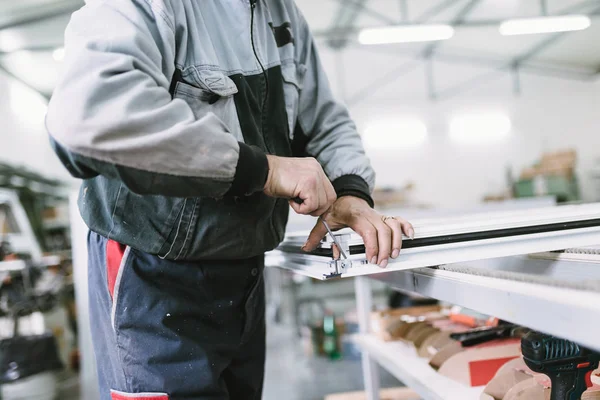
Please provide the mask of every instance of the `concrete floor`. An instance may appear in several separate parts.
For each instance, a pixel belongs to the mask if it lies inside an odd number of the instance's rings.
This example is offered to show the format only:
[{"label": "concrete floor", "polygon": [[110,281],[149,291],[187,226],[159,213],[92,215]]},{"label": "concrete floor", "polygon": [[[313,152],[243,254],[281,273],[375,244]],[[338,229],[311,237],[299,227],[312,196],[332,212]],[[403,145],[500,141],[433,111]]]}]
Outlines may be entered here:
[{"label": "concrete floor", "polygon": [[[336,361],[331,361],[325,358],[305,355],[298,338],[293,334],[291,329],[279,326],[270,326],[267,341],[267,355],[265,385],[263,395],[263,400],[322,400],[326,394],[363,390],[362,372],[360,360],[355,357],[347,358]],[[381,381],[382,387],[390,387],[403,386],[400,382],[384,370],[380,370]]]}]

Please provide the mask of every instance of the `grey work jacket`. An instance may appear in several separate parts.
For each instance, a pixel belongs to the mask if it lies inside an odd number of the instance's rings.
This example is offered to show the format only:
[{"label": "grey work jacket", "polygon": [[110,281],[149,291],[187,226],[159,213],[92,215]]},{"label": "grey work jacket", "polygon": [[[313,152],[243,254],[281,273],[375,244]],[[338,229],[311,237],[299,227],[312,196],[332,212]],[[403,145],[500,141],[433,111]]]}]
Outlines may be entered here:
[{"label": "grey work jacket", "polygon": [[334,100],[306,22],[292,0],[93,0],[74,14],[66,30],[64,72],[50,102],[46,123],[53,147],[71,174],[83,180],[79,202],[81,214],[91,230],[131,247],[169,259],[231,259],[252,257],[276,247],[283,237],[289,209],[287,200],[270,198],[262,192],[268,171],[267,154],[282,156],[313,156],[320,162],[339,195],[356,195],[369,201],[375,175],[364,152],[359,135],[345,108]]}]

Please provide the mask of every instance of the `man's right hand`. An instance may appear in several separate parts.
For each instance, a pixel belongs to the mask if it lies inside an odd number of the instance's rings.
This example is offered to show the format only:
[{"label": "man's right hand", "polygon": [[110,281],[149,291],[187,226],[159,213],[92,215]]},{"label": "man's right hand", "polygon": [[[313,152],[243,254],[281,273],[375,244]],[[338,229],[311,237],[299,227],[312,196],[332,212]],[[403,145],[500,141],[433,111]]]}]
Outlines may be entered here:
[{"label": "man's right hand", "polygon": [[[314,216],[320,216],[328,210],[337,198],[334,188],[324,172],[320,164],[313,158],[292,158],[267,155],[269,166],[268,177],[264,187],[264,193],[271,197],[288,198],[291,206],[297,214],[306,214]],[[295,202],[296,198],[302,199],[301,205]]]}]

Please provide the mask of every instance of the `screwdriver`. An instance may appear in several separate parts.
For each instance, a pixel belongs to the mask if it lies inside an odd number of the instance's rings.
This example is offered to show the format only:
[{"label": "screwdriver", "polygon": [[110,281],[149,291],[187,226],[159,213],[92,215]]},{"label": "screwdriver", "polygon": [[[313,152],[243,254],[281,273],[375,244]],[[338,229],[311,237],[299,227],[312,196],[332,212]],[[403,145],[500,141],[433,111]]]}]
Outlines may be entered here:
[{"label": "screwdriver", "polygon": [[[327,230],[328,234],[335,244],[343,257],[346,259],[348,258],[342,247],[329,226],[325,220],[321,217],[319,217],[319,218]],[[302,204],[304,200],[298,197],[296,197],[292,200],[298,204]]]}]

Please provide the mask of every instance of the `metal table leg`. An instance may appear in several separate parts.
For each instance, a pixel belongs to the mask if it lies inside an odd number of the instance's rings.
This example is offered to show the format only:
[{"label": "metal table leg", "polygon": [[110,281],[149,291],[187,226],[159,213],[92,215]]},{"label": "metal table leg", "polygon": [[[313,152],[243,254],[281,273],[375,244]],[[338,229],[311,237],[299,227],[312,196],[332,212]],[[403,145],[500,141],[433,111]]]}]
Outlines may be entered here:
[{"label": "metal table leg", "polygon": [[[355,277],[355,290],[360,333],[365,334],[370,333],[370,314],[372,310],[372,294],[370,282],[367,277]],[[366,351],[362,351],[362,360],[363,378],[367,400],[379,400],[379,386],[380,382],[379,377],[378,365]]]}]

